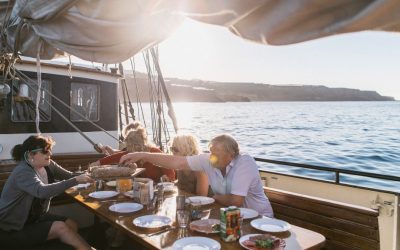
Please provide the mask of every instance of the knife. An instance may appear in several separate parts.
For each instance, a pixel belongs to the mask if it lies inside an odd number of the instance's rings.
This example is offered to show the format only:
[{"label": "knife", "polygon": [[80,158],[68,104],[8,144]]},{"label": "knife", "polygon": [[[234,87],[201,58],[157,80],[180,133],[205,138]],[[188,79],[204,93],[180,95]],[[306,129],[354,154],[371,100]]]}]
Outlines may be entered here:
[{"label": "knife", "polygon": [[148,234],[147,237],[155,236],[156,235],[169,231],[176,229],[176,227],[168,227],[164,229],[153,233]]}]

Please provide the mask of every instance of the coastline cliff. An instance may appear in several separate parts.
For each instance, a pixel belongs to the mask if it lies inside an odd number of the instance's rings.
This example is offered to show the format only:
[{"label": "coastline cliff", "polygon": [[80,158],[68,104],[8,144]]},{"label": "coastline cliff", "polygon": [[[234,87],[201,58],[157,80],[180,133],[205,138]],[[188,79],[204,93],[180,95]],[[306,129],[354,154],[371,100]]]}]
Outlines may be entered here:
[{"label": "coastline cliff", "polygon": [[[172,101],[177,102],[240,102],[263,101],[395,101],[394,97],[383,96],[375,91],[368,91],[346,88],[330,88],[320,85],[277,85],[254,83],[224,82],[219,82],[196,80],[184,80],[176,78],[165,78],[166,85]],[[142,101],[148,101],[147,94],[149,90],[147,77],[143,74],[136,74],[136,80]],[[126,78],[128,90],[134,97],[136,89],[133,77],[128,75]]]}]

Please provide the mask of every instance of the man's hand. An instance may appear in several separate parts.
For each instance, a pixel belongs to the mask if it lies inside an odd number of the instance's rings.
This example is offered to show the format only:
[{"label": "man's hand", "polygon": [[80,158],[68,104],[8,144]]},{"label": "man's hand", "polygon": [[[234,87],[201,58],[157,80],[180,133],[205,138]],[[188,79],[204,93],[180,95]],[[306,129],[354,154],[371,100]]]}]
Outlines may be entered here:
[{"label": "man's hand", "polygon": [[227,195],[221,195],[217,194],[212,197],[219,203],[226,206],[231,206],[242,207],[244,202],[245,198],[244,196],[235,195],[231,194]]},{"label": "man's hand", "polygon": [[119,162],[120,165],[129,165],[137,162],[141,160],[141,152],[135,152],[133,153],[129,153],[121,157],[120,161]]},{"label": "man's hand", "polygon": [[89,167],[99,166],[100,165],[100,161],[96,161],[91,163],[90,162]]}]

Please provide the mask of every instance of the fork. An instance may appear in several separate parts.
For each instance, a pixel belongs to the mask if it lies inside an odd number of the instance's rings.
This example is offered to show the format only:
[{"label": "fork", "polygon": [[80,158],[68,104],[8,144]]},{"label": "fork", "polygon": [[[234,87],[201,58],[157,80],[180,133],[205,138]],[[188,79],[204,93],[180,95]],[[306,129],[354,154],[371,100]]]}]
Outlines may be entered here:
[{"label": "fork", "polygon": [[155,236],[156,235],[166,232],[176,229],[176,227],[171,226],[169,227],[168,227],[159,231],[153,233],[147,234],[147,237]]}]

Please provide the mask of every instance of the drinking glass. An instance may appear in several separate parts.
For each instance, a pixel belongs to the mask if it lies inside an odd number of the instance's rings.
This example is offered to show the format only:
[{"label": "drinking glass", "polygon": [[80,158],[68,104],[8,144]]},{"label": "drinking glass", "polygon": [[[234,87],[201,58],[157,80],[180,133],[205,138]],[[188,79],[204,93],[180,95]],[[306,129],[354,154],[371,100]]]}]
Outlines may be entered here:
[{"label": "drinking glass", "polygon": [[96,191],[100,191],[104,189],[104,181],[99,179],[100,180],[96,180],[95,183],[95,187]]},{"label": "drinking glass", "polygon": [[176,215],[177,217],[177,221],[179,228],[187,228],[189,221],[190,215],[189,211],[185,210],[178,210]]},{"label": "drinking glass", "polygon": [[117,179],[116,182],[116,188],[117,192],[124,193],[131,190],[133,185],[132,180],[127,178],[125,179]]}]

